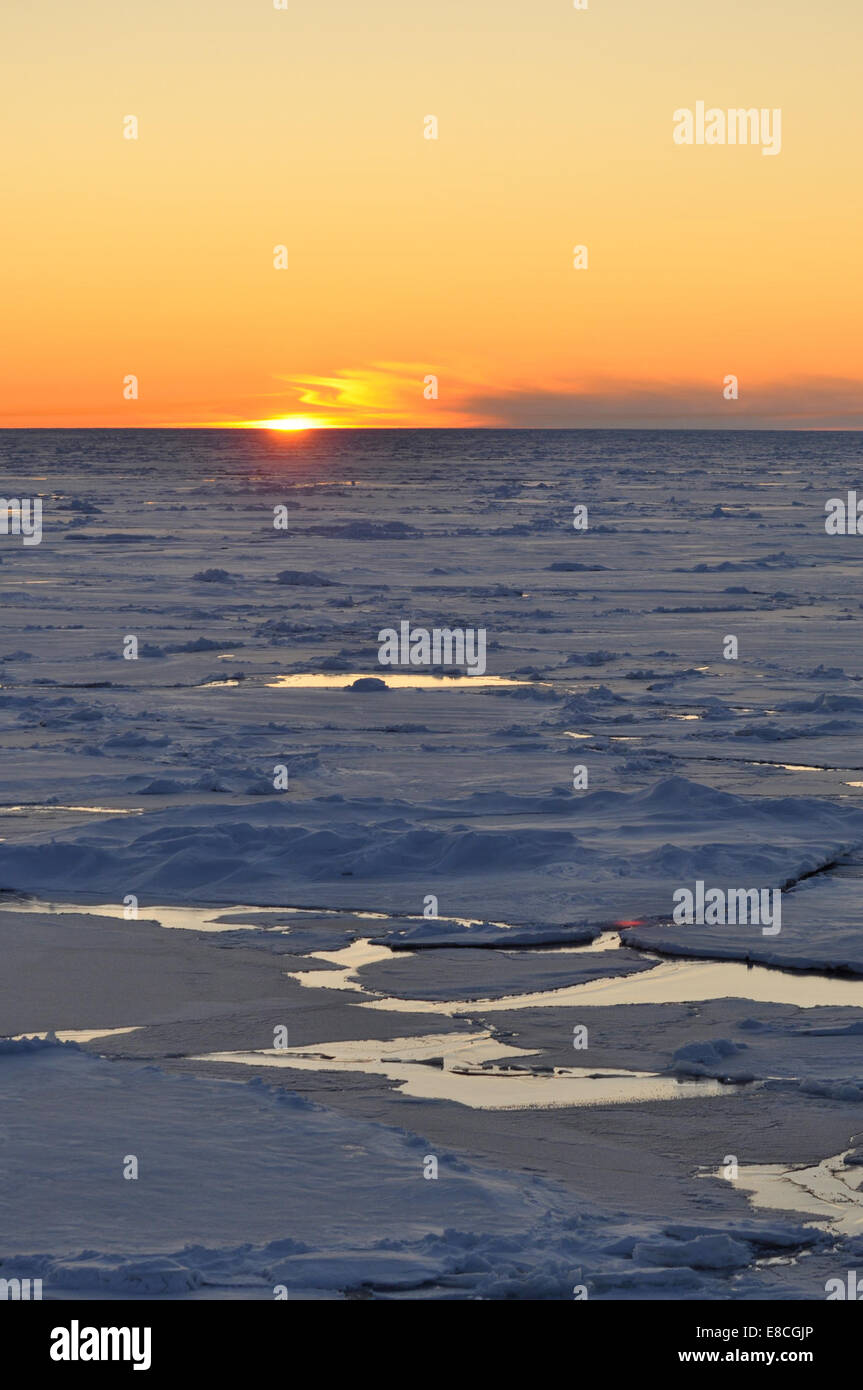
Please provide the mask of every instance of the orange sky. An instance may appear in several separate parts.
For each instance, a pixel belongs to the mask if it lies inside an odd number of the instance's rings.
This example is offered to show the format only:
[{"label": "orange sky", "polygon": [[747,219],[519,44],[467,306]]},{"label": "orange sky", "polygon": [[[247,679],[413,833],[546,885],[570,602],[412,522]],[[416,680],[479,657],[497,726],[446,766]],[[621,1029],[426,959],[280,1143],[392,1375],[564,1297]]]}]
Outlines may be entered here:
[{"label": "orange sky", "polygon": [[[863,113],[858,97],[863,29],[859,0],[724,0],[590,0],[587,12],[561,0],[289,0],[287,11],[263,0],[5,0],[0,18],[3,223],[0,233],[4,329],[0,382],[0,425],[116,426],[242,422],[298,417],[344,425],[863,425],[860,250]],[[782,153],[765,158],[758,147],[675,146],[672,113],[701,99],[713,106],[782,108]],[[588,245],[589,270],[573,270],[573,245]],[[722,400],[726,375],[739,376],[740,400]],[[138,117],[139,139],[122,138],[125,116]],[[438,117],[439,139],[423,139],[425,116]],[[124,378],[137,376],[139,399],[123,399]],[[288,269],[273,269],[277,245],[288,247]],[[437,375],[438,399],[424,399],[424,380]]]}]

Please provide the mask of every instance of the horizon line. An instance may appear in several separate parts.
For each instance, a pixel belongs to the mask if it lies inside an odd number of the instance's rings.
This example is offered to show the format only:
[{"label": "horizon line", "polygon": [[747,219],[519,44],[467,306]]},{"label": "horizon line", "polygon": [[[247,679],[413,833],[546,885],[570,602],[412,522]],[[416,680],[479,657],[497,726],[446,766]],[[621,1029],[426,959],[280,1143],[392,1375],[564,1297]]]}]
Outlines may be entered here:
[{"label": "horizon line", "polygon": [[534,426],[488,425],[316,425],[285,430],[275,426],[218,423],[184,424],[124,425],[0,425],[0,433],[31,431],[86,432],[200,431],[257,433],[277,435],[306,435],[324,432],[342,433],[357,432],[398,432],[463,433],[468,432],[523,433],[551,432],[558,433],[593,432],[682,433],[863,433],[863,425],[741,425],[579,425],[565,426],[543,425]]}]

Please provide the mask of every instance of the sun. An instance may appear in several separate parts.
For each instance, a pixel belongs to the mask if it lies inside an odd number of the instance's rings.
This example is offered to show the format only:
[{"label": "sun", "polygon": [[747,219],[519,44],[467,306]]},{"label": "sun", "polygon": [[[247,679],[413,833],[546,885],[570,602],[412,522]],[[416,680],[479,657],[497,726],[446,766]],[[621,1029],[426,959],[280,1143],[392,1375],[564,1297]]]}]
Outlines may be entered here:
[{"label": "sun", "polygon": [[321,427],[321,422],[313,416],[298,415],[267,420],[256,421],[252,423],[252,428],[263,428],[281,431],[302,431]]}]

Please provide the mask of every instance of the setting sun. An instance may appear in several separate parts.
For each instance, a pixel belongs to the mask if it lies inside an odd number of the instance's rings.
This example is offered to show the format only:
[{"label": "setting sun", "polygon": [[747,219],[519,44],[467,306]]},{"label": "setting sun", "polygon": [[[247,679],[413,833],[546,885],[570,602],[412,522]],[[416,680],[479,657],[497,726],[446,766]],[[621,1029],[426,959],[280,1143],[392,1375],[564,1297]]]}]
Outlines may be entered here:
[{"label": "setting sun", "polygon": [[300,431],[325,427],[323,422],[313,417],[302,415],[250,422],[248,427],[283,431]]}]

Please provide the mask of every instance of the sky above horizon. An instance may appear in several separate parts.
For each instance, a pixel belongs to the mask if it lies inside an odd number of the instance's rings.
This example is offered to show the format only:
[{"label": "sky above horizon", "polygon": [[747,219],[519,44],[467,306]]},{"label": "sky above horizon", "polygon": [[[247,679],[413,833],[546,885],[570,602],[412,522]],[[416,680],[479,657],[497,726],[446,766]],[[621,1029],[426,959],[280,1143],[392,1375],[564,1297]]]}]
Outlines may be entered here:
[{"label": "sky above horizon", "polygon": [[[0,18],[0,171],[7,209],[0,232],[4,331],[0,370],[0,426],[197,425],[275,421],[356,426],[863,427],[863,279],[860,274],[862,107],[856,99],[863,46],[859,0],[699,3],[687,0],[593,0],[581,11],[569,0],[293,0],[281,11],[267,0],[105,0],[5,0]],[[675,112],[701,101],[714,108],[781,109],[781,152],[767,157],[759,144],[675,144]],[[588,269],[574,269],[574,246],[587,247]],[[126,117],[137,117],[138,139],[123,138]],[[739,379],[739,399],[724,398],[728,377]],[[288,269],[275,269],[276,247],[286,247]],[[438,119],[437,139],[425,139],[428,116]]]}]

